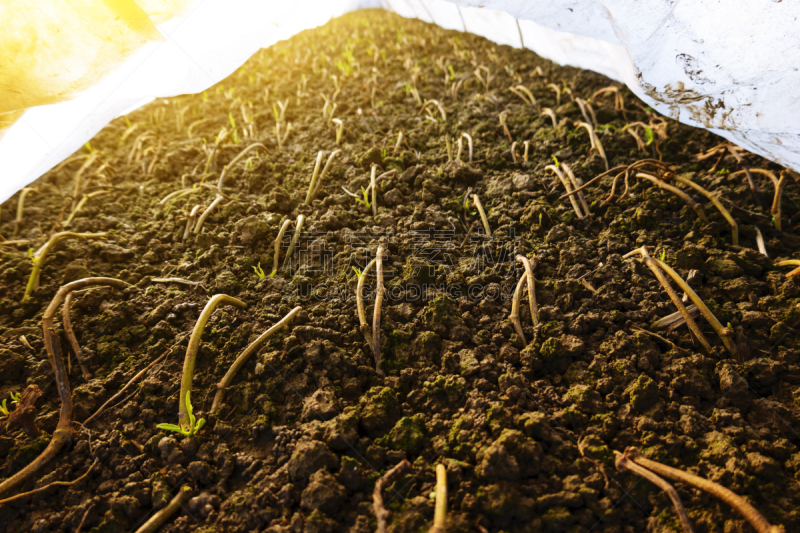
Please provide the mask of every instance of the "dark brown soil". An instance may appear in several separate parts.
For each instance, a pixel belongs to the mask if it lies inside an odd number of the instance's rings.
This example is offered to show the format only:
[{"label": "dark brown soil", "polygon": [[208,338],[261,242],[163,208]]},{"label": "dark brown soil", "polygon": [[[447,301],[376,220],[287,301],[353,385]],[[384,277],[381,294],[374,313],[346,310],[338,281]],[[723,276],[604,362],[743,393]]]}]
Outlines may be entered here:
[{"label": "dark brown soil", "polygon": [[[137,373],[179,340],[180,346],[110,409],[84,427],[75,422],[72,443],[27,483],[4,496],[79,477],[98,459],[87,478],[0,506],[3,531],[70,531],[97,532],[134,530],[186,484],[193,498],[160,531],[372,532],[376,527],[371,498],[375,480],[406,457],[414,471],[386,489],[391,532],[416,532],[431,527],[436,463],[448,466],[448,531],[640,532],[681,530],[669,498],[648,482],[615,469],[613,453],[635,445],[648,457],[713,480],[747,498],[771,523],[800,530],[800,283],[772,260],[800,258],[798,184],[790,178],[783,199],[783,233],[770,220],[772,184],[754,173],[761,206],[755,204],[741,167],[783,170],[754,155],[697,161],[694,156],[723,142],[717,136],[658,117],[623,88],[625,111],[616,110],[613,95],[591,96],[611,82],[597,74],[554,65],[530,53],[374,10],[350,14],[258,53],[230,77],[202,94],[158,100],[107,126],[78,154],[101,153],[83,173],[82,193],[109,190],[88,200],[67,229],[109,233],[105,239],[60,242],[43,267],[40,287],[28,302],[20,303],[32,265],[27,252],[64,227],[82,159],[71,161],[40,178],[25,203],[22,225],[15,223],[17,196],[2,205],[1,234],[31,243],[0,247],[0,392],[4,398],[33,384],[41,388],[34,440],[18,427],[0,434],[0,476],[10,477],[42,452],[57,424],[60,402],[40,331],[42,314],[61,284],[92,275],[120,278],[133,286],[125,290],[98,289],[76,294],[71,316],[92,379],[85,380],[63,334],[61,348],[70,358],[76,422],[83,422]],[[611,167],[654,157],[720,195],[740,225],[740,246],[733,246],[729,226],[711,203],[689,189],[710,218],[705,223],[675,195],[634,179],[627,195],[600,208],[612,185],[608,177],[585,190],[592,216],[579,220],[547,164],[567,163],[584,182],[606,170],[602,158],[591,147],[575,97],[590,101]],[[697,318],[714,351],[705,354],[685,327],[656,331],[651,323],[676,309],[649,269],[621,256],[644,244],[691,282],[721,322],[735,330],[740,356],[731,358],[705,319]],[[194,375],[193,404],[207,426],[191,439],[155,427],[176,422],[185,345],[203,306],[217,292],[240,298],[247,308],[218,307],[205,330]],[[357,323],[354,270],[373,258],[380,242],[387,246],[381,377]],[[698,532],[753,532],[730,507],[687,485],[674,484]],[[228,197],[206,221],[201,234],[182,240],[188,212],[215,197],[208,188],[159,205],[166,194],[199,183],[215,184],[223,167],[256,140],[268,146],[230,169],[223,191]],[[288,330],[277,333],[239,370],[218,417],[208,415],[217,383],[248,343],[299,304],[303,308]],[[533,328],[526,299],[520,305],[527,349],[508,320],[513,290],[523,271],[516,253],[534,258],[540,324]],[[337,104],[333,116],[345,122],[341,150],[311,207],[303,204],[318,150],[334,151],[336,125],[323,117],[321,92]],[[293,263],[270,278],[274,241],[283,218],[303,214],[307,221]],[[341,190],[368,186],[371,162],[398,173],[379,182],[377,217]],[[443,137],[457,138],[464,131],[474,138],[474,161],[449,162]],[[642,152],[623,126],[638,121],[667,126]],[[468,186],[480,196],[494,237],[483,236],[478,216],[462,206]],[[274,103],[288,100],[284,120],[293,126],[281,152],[276,145]],[[521,83],[531,90],[539,107],[553,108],[559,125],[508,90]],[[529,140],[528,163],[512,162],[501,112],[520,156]],[[447,119],[432,105],[422,112],[411,91],[443,103]],[[204,167],[222,127],[229,130],[204,176]],[[153,282],[161,276],[200,281],[200,286]],[[756,225],[763,234],[770,259],[756,251]],[[295,229],[287,231],[281,258]]]}]

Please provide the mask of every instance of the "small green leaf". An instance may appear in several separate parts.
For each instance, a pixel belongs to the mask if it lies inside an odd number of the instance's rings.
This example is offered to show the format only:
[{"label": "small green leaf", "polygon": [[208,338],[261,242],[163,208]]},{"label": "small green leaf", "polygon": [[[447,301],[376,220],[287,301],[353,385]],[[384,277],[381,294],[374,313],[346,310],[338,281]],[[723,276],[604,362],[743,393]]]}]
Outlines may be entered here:
[{"label": "small green leaf", "polygon": [[205,425],[207,421],[203,418],[202,418],[198,420],[193,433],[195,433],[202,429]]},{"label": "small green leaf", "polygon": [[156,428],[175,432],[186,435],[186,433],[180,426],[173,424],[161,423],[163,424],[158,424]]},{"label": "small green leaf", "polygon": [[554,160],[556,168],[557,167],[559,167],[559,162],[556,156],[554,155],[552,155],[552,159]]},{"label": "small green leaf", "polygon": [[648,146],[654,142],[654,135],[653,131],[650,127],[646,126],[644,126],[645,133],[647,141],[645,146]]}]

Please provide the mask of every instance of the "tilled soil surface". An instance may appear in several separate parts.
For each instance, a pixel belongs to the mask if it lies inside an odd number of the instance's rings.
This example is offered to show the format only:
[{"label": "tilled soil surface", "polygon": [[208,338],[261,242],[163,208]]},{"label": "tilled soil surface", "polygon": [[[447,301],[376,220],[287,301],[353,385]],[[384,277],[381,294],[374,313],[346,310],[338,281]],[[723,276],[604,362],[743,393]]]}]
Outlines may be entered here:
[{"label": "tilled soil surface", "polygon": [[[3,205],[0,232],[11,242],[0,247],[0,392],[14,411],[9,394],[36,384],[44,394],[34,405],[39,436],[4,426],[0,440],[1,476],[8,478],[37,457],[56,430],[61,404],[41,332],[42,313],[63,283],[91,276],[114,277],[131,286],[75,292],[70,314],[90,380],[85,378],[56,313],[61,350],[68,361],[74,412],[71,442],[37,473],[2,498],[60,481],[84,478],[0,505],[3,531],[133,531],[186,487],[191,497],[160,531],[372,532],[377,528],[372,495],[376,480],[406,458],[414,467],[383,490],[391,532],[418,532],[433,523],[435,464],[447,465],[449,531],[637,532],[682,530],[669,498],[649,482],[615,468],[614,454],[634,445],[647,457],[718,482],[746,499],[772,523],[800,531],[800,283],[772,261],[800,257],[798,182],[778,166],[744,152],[697,159],[723,140],[657,115],[626,90],[594,94],[612,82],[597,74],[554,65],[530,53],[376,10],[349,14],[256,54],[232,76],[202,94],[160,99],[110,124],[75,156],[34,183],[17,223],[18,194]],[[739,224],[739,245],[733,245],[730,226],[709,200],[674,181],[705,210],[705,221],[677,195],[631,173],[629,190],[621,178],[609,203],[613,174],[584,189],[589,216],[579,218],[550,165],[571,168],[584,183],[607,169],[580,123],[596,119],[594,130],[612,167],[652,158],[717,194]],[[696,319],[713,348],[705,351],[684,324],[668,330],[653,323],[677,310],[649,268],[624,254],[643,246],[687,279],[734,338],[737,354],[730,354],[705,318]],[[192,404],[207,425],[191,438],[155,426],[176,422],[184,353],[200,312],[214,293],[238,297],[247,307],[219,306],[204,329],[194,372]],[[380,369],[359,327],[355,296],[359,272],[375,256],[379,243],[385,246]],[[674,484],[698,533],[754,531],[731,507],[684,483]],[[302,307],[288,328],[273,335],[238,371],[216,416],[210,412],[219,381],[246,346],[296,306]],[[525,288],[520,308],[524,341],[511,324],[511,296],[524,269],[516,254],[533,259],[539,323],[534,327]],[[47,256],[36,292],[22,303],[34,252],[54,231],[108,232],[103,238],[62,240]],[[220,172],[254,141],[266,145],[227,168],[222,200],[197,232],[184,235],[192,208],[211,204]],[[340,149],[310,206],[304,203],[318,153],[334,151]],[[343,186],[364,199],[372,164],[397,172],[377,182],[377,212],[343,192]],[[142,369],[175,345],[171,353],[88,424],[82,424]],[[780,232],[770,211],[774,185],[758,168],[785,177]],[[469,187],[484,205],[492,235],[487,236],[473,200],[463,203]],[[274,242],[284,219],[292,221],[282,240],[277,272],[272,277]],[[367,323],[372,324],[375,269],[366,276]],[[291,260],[283,264],[300,214],[305,221]],[[81,195],[95,192],[74,216],[66,222]],[[742,171],[751,168],[759,205]],[[761,231],[769,258],[758,251],[757,231]],[[183,189],[189,193],[161,202],[169,193]],[[177,277],[200,284],[157,281]]]}]

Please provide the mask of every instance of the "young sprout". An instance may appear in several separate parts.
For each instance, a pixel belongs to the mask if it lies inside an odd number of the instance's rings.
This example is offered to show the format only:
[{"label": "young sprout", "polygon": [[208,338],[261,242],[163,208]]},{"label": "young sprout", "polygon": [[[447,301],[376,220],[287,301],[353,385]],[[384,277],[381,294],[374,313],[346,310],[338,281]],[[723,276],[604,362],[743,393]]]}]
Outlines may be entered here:
[{"label": "young sprout", "polygon": [[[75,185],[74,189],[73,198],[74,199],[78,198],[82,184],[82,176],[85,171],[99,158],[99,153],[95,151],[90,155],[76,173],[75,178]],[[141,140],[138,145],[140,148],[142,140],[146,137],[142,137],[150,134],[147,132],[140,137]]]},{"label": "young sprout", "polygon": [[197,219],[197,215],[200,210],[203,206],[199,204],[193,207],[188,217],[183,235],[181,240],[186,240],[188,237]]},{"label": "young sprout", "polygon": [[709,480],[646,458],[642,455],[636,447],[627,447],[624,455],[633,463],[664,477],[690,485],[707,493],[725,502],[741,514],[753,527],[759,533],[785,533],[783,526],[773,526],[753,507],[744,499],[722,486]]},{"label": "young sprout", "polygon": [[159,205],[163,205],[168,201],[198,192],[202,189],[196,186],[184,188],[172,192],[159,201]]},{"label": "young sprout", "polygon": [[579,218],[583,218],[588,215],[588,211],[584,215],[575,197],[575,192],[567,179],[559,167],[554,165],[547,165],[544,170],[550,170],[554,172],[564,187],[567,192],[566,196],[568,196],[572,205],[573,209]]},{"label": "young sprout", "polygon": [[510,153],[513,164],[514,163],[521,161],[516,153],[517,143],[518,142],[514,141],[510,149]]},{"label": "young sprout", "polygon": [[764,238],[758,226],[754,226],[756,233],[756,241],[759,252],[766,257],[770,257],[769,256],[766,249]]},{"label": "young sprout", "polygon": [[290,123],[287,124],[285,133],[281,136],[281,122],[276,122],[275,128],[277,144],[278,144],[278,151],[282,151],[283,144],[285,143],[292,128],[292,124]]},{"label": "young sprout", "polygon": [[507,125],[506,122],[508,114],[507,110],[500,113],[498,118],[501,125],[503,126],[504,132],[506,136],[510,143],[512,141],[512,137],[511,136]]},{"label": "young sprout", "polygon": [[226,198],[222,191],[223,185],[229,169],[234,167],[240,161],[244,158],[246,154],[255,149],[262,149],[269,153],[269,149],[261,143],[254,143],[242,150],[231,162],[224,166],[217,184],[215,198],[205,211],[201,215],[197,221],[193,231],[196,235],[200,233],[206,219],[217,206]]},{"label": "young sprout", "polygon": [[629,471],[650,481],[667,494],[671,500],[685,533],[694,533],[694,529],[678,494],[672,486],[662,478],[649,470],[638,465],[627,457],[627,455],[614,451],[616,458],[615,463],[617,470],[622,472]]},{"label": "young sprout", "polygon": [[259,278],[260,279],[265,279],[266,275],[266,274],[261,266],[261,265],[260,261],[257,266],[252,267],[254,271]]},{"label": "young sprout", "polygon": [[357,271],[358,279],[356,295],[357,303],[357,311],[359,319],[359,323],[361,331],[370,349],[374,354],[373,341],[373,336],[367,321],[366,316],[365,304],[363,295],[366,278],[367,275],[376,263],[376,259],[372,259],[359,274]]},{"label": "young sprout", "polygon": [[522,85],[521,84],[510,88],[509,90],[523,100],[525,103],[535,107],[537,103],[535,98],[529,89]]},{"label": "young sprout", "polygon": [[58,243],[65,240],[74,238],[89,239],[102,238],[107,236],[106,232],[96,233],[86,233],[60,232],[51,236],[47,242],[33,254],[32,259],[33,267],[22,300],[25,303],[39,286],[40,271],[50,250]]},{"label": "young sprout", "polygon": [[776,266],[795,266],[799,267],[791,271],[785,276],[790,277],[795,277],[800,276],[800,260],[794,259],[780,261],[775,263]]},{"label": "young sprout", "polygon": [[466,138],[468,143],[468,162],[472,163],[473,157],[473,140],[470,134],[463,132],[462,133],[462,137]]},{"label": "young sprout", "polygon": [[377,194],[376,177],[377,165],[373,164],[371,170],[370,187],[371,185],[372,200],[371,205],[373,214],[373,218],[377,216]]},{"label": "young sprout", "polygon": [[461,160],[461,156],[463,149],[462,137],[459,137],[457,143],[457,150],[455,158],[455,160],[460,162]]},{"label": "young sprout", "polygon": [[[572,185],[576,191],[581,187],[582,183],[580,179],[576,177],[570,167],[567,163],[562,163],[561,165],[569,178]],[[582,192],[578,190],[577,194],[586,216],[590,216],[590,211],[589,206]]]},{"label": "young sprout", "polygon": [[444,464],[438,463],[436,467],[435,505],[433,525],[428,533],[445,533],[446,529],[447,505],[448,492],[447,489],[447,483],[446,468]]},{"label": "young sprout", "polygon": [[400,131],[395,145],[393,151],[393,155],[397,153],[400,149],[403,138],[403,133],[404,132]]},{"label": "young sprout", "polygon": [[364,127],[369,133],[371,136],[374,133],[372,129],[369,125],[363,113],[361,108],[357,108],[357,113]]},{"label": "young sprout", "polygon": [[270,277],[272,277],[276,274],[278,269],[280,246],[283,240],[284,235],[288,227],[292,223],[289,219],[283,221],[275,240],[273,241],[274,249],[274,255],[272,273],[271,271]]},{"label": "young sprout", "polygon": [[194,435],[205,426],[206,420],[203,418],[197,420],[193,413],[193,407],[190,400],[190,391],[187,391],[186,396],[186,406],[189,422],[186,428],[179,425],[164,423],[158,424],[156,428],[178,433],[186,437],[190,437]]},{"label": "young sprout", "polygon": [[383,245],[379,245],[375,260],[375,264],[377,280],[375,291],[376,296],[374,304],[373,315],[372,335],[373,339],[372,346],[376,369],[376,373],[382,377],[385,375],[381,365],[381,331],[380,327],[381,321],[381,309],[384,295],[383,270]]},{"label": "young sprout", "polygon": [[561,90],[555,83],[551,83],[546,86],[546,87],[551,89],[555,92],[556,100],[556,106],[558,107],[560,106],[561,94]]},{"label": "young sprout", "polygon": [[447,116],[444,108],[442,104],[437,100],[427,100],[422,107],[420,113],[427,109],[429,105],[435,105],[438,109],[442,117],[442,120],[446,122],[447,120]]},{"label": "young sprout", "polygon": [[[288,98],[283,102],[279,100],[277,102],[277,109],[273,104],[273,111],[276,118],[276,122],[284,122],[285,118],[285,111],[288,106],[289,100]],[[277,111],[278,107],[280,110],[280,112]]]},{"label": "young sprout", "polygon": [[16,219],[17,229],[21,226],[23,217],[24,203],[27,195],[32,192],[39,193],[37,188],[24,187],[21,191],[18,200]]},{"label": "young sprout", "polygon": [[551,108],[543,108],[540,113],[542,115],[549,116],[551,119],[553,128],[557,128],[557,120],[556,116],[554,112]]},{"label": "young sprout", "polygon": [[215,160],[216,154],[221,144],[227,137],[229,133],[227,129],[223,127],[218,135],[216,136],[215,141],[213,148],[209,150],[205,145],[205,139],[203,142],[204,150],[206,150],[208,154],[203,174],[206,175],[210,172],[212,163]]},{"label": "young sprout", "polygon": [[731,143],[723,143],[712,148],[706,152],[695,157],[696,161],[703,161],[714,156],[719,155],[717,160],[708,173],[713,174],[724,157],[726,152],[730,153],[742,167],[755,204],[760,207],[761,205],[752,175],[748,167],[744,166],[742,158],[738,151],[737,147]]},{"label": "young sprout", "polygon": [[605,163],[606,170],[608,170],[609,166],[607,158],[605,152],[601,143],[599,139],[596,135],[591,125],[585,122],[579,122],[578,127],[584,128],[589,134],[591,143],[591,147],[597,150],[598,154],[602,157]]},{"label": "young sprout", "polygon": [[445,134],[445,142],[448,159],[448,161],[453,161],[452,149],[449,135]]},{"label": "young sprout", "polygon": [[523,288],[527,283],[530,312],[532,319],[532,323],[534,327],[538,324],[538,306],[535,294],[535,280],[533,274],[533,268],[535,268],[536,258],[533,265],[524,255],[517,255],[516,260],[523,263],[525,269],[525,273],[518,282],[512,300],[512,311],[509,317],[523,345],[527,347],[527,344],[520,320],[519,307]]},{"label": "young sprout", "polygon": [[580,98],[575,98],[575,102],[578,104],[583,116],[585,121],[592,124],[594,128],[598,127],[597,121],[593,109],[589,103]]},{"label": "young sprout", "polygon": [[342,120],[337,118],[335,118],[331,121],[337,125],[336,132],[336,144],[340,146],[344,129],[344,124]]},{"label": "young sprout", "polygon": [[295,226],[295,231],[291,240],[283,265],[284,270],[288,266],[294,251],[296,245],[299,239],[304,223],[305,217],[302,215],[298,215],[297,220]]},{"label": "young sprout", "polygon": [[81,199],[72,211],[63,225],[64,228],[68,227],[71,223],[74,217],[83,207],[90,198],[96,197],[101,195],[106,194],[111,191],[103,190],[81,195]]},{"label": "young sprout", "polygon": [[0,496],[33,477],[39,469],[56,456],[59,451],[72,440],[73,431],[72,427],[72,395],[57,335],[55,331],[54,318],[56,313],[66,297],[70,292],[90,286],[105,285],[122,288],[130,286],[121,280],[110,278],[86,278],[66,284],[60,288],[45,311],[42,318],[42,325],[45,347],[52,370],[56,380],[57,389],[61,402],[61,407],[58,422],[48,445],[37,458],[13,475],[0,482]]},{"label": "young sprout", "polygon": [[732,245],[738,245],[739,240],[738,229],[738,225],[728,210],[723,205],[716,196],[698,184],[691,180],[679,175],[674,175],[673,179],[685,185],[687,185],[695,189],[712,202],[713,204],[728,222],[731,227],[732,235]]},{"label": "young sprout", "polygon": [[590,100],[595,100],[599,96],[606,93],[613,93],[615,101],[615,110],[621,111],[625,112],[624,105],[621,93],[618,87],[614,86],[610,86],[605,88],[604,88],[597,91],[591,96]]},{"label": "young sprout", "polygon": [[477,194],[472,194],[472,198],[475,205],[480,215],[487,237],[491,237],[492,234],[487,217],[481,202]]},{"label": "young sprout", "polygon": [[292,320],[302,308],[298,306],[293,309],[282,319],[262,334],[249,345],[234,362],[224,376],[217,385],[217,391],[214,398],[211,409],[211,414],[214,415],[219,411],[224,400],[226,390],[232,382],[235,375],[243,365],[270,337],[283,328],[288,326]]},{"label": "young sprout", "polygon": [[193,373],[197,355],[199,350],[203,331],[213,312],[219,305],[231,305],[242,308],[246,307],[245,303],[233,297],[223,294],[215,294],[208,302],[201,313],[192,332],[187,349],[184,362],[179,401],[179,422],[178,426],[182,433],[187,432],[194,432],[200,429],[195,423],[191,414],[192,407],[188,401],[192,386]]},{"label": "young sprout", "polygon": [[683,199],[696,213],[701,220],[707,221],[707,218],[702,207],[697,204],[694,200],[681,190],[650,174],[642,172],[637,172],[634,177],[647,180],[656,184],[658,187],[671,192]]},{"label": "young sprout", "polygon": [[528,159],[529,149],[530,142],[526,140],[526,141],[523,142],[524,146],[523,161],[524,163],[528,163]]}]

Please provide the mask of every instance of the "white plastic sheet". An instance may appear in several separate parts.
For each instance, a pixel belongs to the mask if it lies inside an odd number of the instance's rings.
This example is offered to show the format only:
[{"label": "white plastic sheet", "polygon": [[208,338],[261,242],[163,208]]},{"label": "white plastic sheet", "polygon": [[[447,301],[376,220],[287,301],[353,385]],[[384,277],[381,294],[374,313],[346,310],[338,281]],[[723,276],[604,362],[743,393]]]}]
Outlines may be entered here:
[{"label": "white plastic sheet", "polygon": [[[511,46],[523,46],[557,62],[597,71],[625,84],[653,108],[686,124],[707,128],[745,148],[800,171],[800,57],[799,6],[797,2],[729,0],[723,3],[710,0],[548,0],[203,0],[175,2],[189,6],[181,15],[165,20],[170,0],[150,0],[136,4],[157,26],[162,38],[148,39],[114,64],[106,58],[106,71],[99,82],[57,103],[30,108],[10,127],[0,134],[0,160],[3,164],[0,180],[0,200],[4,200],[77,150],[111,120],[157,98],[202,91],[230,74],[257,50],[349,11],[365,7],[382,7],[407,17],[416,17],[452,29],[465,30]],[[126,0],[85,0],[84,10],[94,1],[109,5]],[[74,10],[77,3],[54,3],[61,9]],[[0,58],[21,52],[1,49]]]}]

